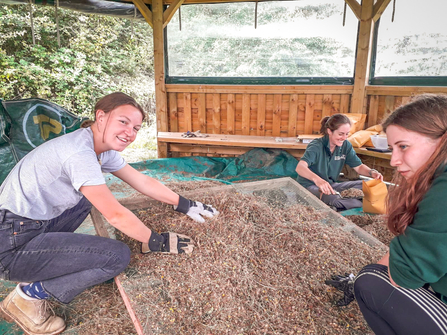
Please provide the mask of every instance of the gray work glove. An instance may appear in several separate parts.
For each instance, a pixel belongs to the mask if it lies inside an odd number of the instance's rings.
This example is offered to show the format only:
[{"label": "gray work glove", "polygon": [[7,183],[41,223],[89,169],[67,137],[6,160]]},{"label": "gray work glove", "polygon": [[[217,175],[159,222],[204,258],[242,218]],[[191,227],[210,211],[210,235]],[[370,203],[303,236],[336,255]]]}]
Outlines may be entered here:
[{"label": "gray work glove", "polygon": [[170,254],[192,253],[193,249],[193,242],[191,238],[185,235],[178,234],[171,232],[169,232],[158,234],[153,231],[152,232],[148,243],[142,243],[141,248],[141,253],[145,254],[148,253],[172,253]]},{"label": "gray work glove", "polygon": [[174,210],[185,214],[191,218],[195,221],[201,223],[205,222],[204,216],[210,218],[218,215],[220,213],[216,209],[209,205],[202,204],[201,202],[189,200],[179,195],[179,203],[176,207],[174,204]]},{"label": "gray work glove", "polygon": [[346,306],[350,304],[355,299],[354,292],[354,284],[355,276],[352,274],[347,274],[342,275],[335,275],[331,276],[331,280],[325,280],[325,284],[335,287],[338,290],[344,293],[344,297],[334,303],[337,306]]}]

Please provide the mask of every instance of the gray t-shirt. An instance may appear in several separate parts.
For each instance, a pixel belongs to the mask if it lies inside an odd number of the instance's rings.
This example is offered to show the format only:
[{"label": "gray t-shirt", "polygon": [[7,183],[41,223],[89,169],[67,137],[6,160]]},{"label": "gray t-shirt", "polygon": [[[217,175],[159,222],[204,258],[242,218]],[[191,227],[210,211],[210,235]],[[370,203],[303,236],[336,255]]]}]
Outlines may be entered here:
[{"label": "gray t-shirt", "polygon": [[17,164],[0,187],[0,208],[8,210],[18,215],[37,220],[48,220],[56,217],[77,204],[83,196],[79,190],[81,186],[90,186],[106,184],[103,172],[114,172],[123,168],[126,163],[119,153],[113,150],[107,151],[97,156],[94,150],[93,134],[91,128],[84,128],[51,140],[39,146],[29,153],[21,160]]}]

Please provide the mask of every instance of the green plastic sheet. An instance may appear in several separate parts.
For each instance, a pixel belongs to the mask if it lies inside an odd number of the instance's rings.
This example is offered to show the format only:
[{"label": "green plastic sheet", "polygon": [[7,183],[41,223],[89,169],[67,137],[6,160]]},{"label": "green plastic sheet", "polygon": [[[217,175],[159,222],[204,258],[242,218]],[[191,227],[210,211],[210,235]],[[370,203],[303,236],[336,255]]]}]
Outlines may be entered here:
[{"label": "green plastic sheet", "polygon": [[0,145],[0,183],[2,183],[16,163],[34,148],[47,141],[80,128],[81,123],[86,119],[77,116],[60,106],[45,100],[37,99],[7,100],[0,100],[0,132],[1,136]]},{"label": "green plastic sheet", "polygon": [[[164,182],[186,181],[197,180],[216,180],[226,184],[230,184],[236,182],[262,180],[285,177],[298,178],[295,170],[298,163],[297,159],[285,151],[278,149],[267,149],[257,148],[251,150],[244,154],[237,157],[201,157],[197,156],[174,158],[155,159],[129,164],[144,174]],[[117,198],[128,197],[137,191],[128,187],[119,179],[109,174],[106,179],[109,186],[113,185],[113,193]]]}]

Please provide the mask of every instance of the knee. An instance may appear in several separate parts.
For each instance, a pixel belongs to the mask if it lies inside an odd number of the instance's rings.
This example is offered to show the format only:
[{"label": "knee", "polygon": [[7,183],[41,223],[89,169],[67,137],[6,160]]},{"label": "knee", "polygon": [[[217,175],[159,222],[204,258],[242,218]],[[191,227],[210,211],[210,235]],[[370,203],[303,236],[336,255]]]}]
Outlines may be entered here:
[{"label": "knee", "polygon": [[113,250],[113,258],[114,260],[113,269],[115,272],[115,276],[122,272],[128,265],[130,261],[131,253],[130,249],[129,248],[125,243],[118,241],[114,241],[115,243],[112,250]]},{"label": "knee", "polygon": [[371,264],[364,267],[359,273],[354,283],[354,291],[355,297],[357,301],[362,300],[366,302],[374,295],[376,291],[380,291],[380,287],[382,287],[384,282],[384,278],[388,275],[388,271],[386,266],[378,264]]}]

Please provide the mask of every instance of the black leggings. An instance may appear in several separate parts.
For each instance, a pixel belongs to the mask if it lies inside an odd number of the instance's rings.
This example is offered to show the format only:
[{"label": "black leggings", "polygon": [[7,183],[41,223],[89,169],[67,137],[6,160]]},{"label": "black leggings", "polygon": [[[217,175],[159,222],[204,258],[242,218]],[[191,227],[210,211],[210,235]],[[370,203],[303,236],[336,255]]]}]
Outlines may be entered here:
[{"label": "black leggings", "polygon": [[361,311],[365,319],[375,334],[386,335],[390,334],[414,335],[412,334],[428,335],[447,334],[447,305],[440,300],[434,293],[425,288],[411,289],[407,289],[393,286],[390,282],[388,274],[388,267],[377,264],[370,264],[363,268],[358,275],[354,284],[354,290],[355,296]]}]

